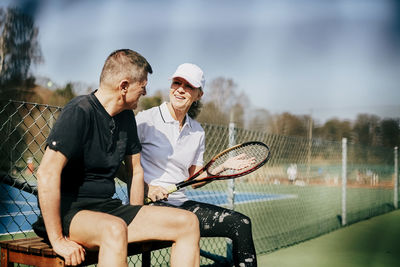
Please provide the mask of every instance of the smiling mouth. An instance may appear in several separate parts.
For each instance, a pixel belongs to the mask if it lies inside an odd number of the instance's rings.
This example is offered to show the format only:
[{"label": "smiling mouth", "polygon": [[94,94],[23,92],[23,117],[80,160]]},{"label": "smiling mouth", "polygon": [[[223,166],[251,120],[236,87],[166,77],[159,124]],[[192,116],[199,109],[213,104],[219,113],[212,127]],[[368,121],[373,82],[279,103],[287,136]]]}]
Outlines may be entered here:
[{"label": "smiling mouth", "polygon": [[181,96],[177,95],[175,95],[175,98],[179,100],[184,100],[185,98]]}]

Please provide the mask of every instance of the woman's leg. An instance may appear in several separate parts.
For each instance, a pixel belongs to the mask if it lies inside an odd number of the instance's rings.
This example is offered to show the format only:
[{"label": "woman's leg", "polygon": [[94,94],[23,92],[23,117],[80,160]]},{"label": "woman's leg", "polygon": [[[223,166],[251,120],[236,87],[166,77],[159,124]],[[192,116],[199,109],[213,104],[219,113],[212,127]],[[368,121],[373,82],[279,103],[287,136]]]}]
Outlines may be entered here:
[{"label": "woman's leg", "polygon": [[257,266],[256,255],[252,234],[251,222],[250,218],[238,212],[210,204],[193,201],[186,201],[180,208],[192,211],[198,217],[200,225],[200,235],[203,237],[226,237],[232,239],[234,263],[236,267],[251,266]]}]

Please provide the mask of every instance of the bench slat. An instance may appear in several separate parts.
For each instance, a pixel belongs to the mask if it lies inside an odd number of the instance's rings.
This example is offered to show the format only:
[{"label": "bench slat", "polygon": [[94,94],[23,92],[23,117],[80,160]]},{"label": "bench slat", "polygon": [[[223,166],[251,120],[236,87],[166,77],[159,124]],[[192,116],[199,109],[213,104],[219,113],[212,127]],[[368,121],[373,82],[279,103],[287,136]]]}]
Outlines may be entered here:
[{"label": "bench slat", "polygon": [[[44,242],[42,238],[38,237],[33,237],[27,238],[12,240],[0,241],[3,255],[5,249],[6,251],[9,262],[14,262],[37,266],[64,266],[64,260],[55,253],[51,246]],[[150,266],[150,253],[151,251],[169,247],[173,244],[169,241],[149,241],[147,242],[142,242],[130,243],[128,246],[128,256],[130,256],[142,253],[142,266]],[[98,251],[92,251],[88,250],[83,265],[89,265],[97,263],[98,259]]]},{"label": "bench slat", "polygon": [[19,262],[24,264],[29,265],[40,267],[55,266],[65,266],[64,260],[62,258],[58,257],[46,257],[35,255],[29,255],[29,257],[28,258],[24,252],[16,251],[12,251],[12,250],[8,252],[8,258],[9,262]]}]

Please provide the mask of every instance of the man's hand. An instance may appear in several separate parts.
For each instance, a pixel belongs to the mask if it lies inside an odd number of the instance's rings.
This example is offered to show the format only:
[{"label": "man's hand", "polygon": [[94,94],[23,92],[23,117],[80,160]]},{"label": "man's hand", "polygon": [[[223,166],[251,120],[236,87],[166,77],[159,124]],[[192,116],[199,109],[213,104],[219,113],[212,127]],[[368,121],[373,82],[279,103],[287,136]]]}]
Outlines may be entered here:
[{"label": "man's hand", "polygon": [[168,190],[163,187],[159,186],[156,186],[148,185],[148,192],[147,196],[154,202],[160,200],[167,200],[169,194]]},{"label": "man's hand", "polygon": [[66,238],[59,238],[52,242],[52,246],[54,251],[59,255],[63,257],[65,260],[66,265],[70,265],[75,266],[81,264],[85,259],[85,250],[82,246],[75,242],[70,240],[69,239],[65,237]]}]

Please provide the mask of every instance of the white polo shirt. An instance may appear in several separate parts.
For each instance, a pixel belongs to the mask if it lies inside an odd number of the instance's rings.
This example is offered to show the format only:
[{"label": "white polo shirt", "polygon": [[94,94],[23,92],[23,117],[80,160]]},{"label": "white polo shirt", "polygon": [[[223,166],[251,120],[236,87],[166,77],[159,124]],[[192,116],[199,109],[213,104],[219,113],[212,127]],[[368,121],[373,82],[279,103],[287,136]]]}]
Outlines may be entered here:
[{"label": "white polo shirt", "polygon": [[[147,184],[161,186],[166,188],[171,185],[183,181],[189,177],[189,168],[193,165],[202,166],[205,147],[205,134],[203,129],[199,123],[186,115],[185,123],[180,131],[178,121],[174,120],[168,109],[166,102],[161,105],[138,113],[136,119],[139,139],[142,145],[141,159],[141,163],[144,170],[144,179]],[[185,188],[171,194],[168,199],[168,203],[180,206],[184,201],[188,200],[185,194]]]}]

